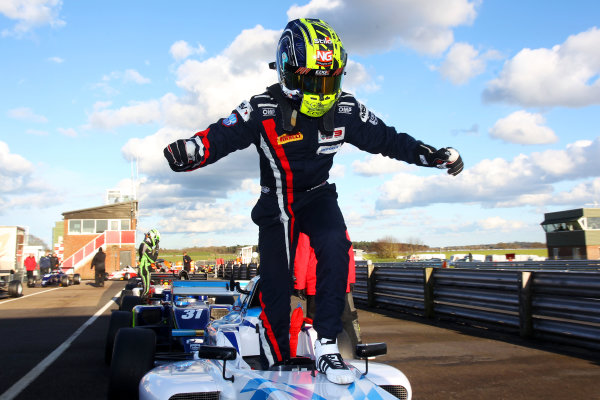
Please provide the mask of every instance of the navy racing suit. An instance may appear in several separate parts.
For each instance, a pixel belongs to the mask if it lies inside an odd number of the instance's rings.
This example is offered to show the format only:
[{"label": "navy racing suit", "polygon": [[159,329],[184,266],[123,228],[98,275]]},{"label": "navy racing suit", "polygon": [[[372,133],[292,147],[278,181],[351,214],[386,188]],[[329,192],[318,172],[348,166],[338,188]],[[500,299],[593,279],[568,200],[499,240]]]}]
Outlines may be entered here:
[{"label": "navy racing suit", "polygon": [[[290,297],[293,289],[293,260],[298,233],[303,231],[308,237],[317,257],[316,312],[313,325],[319,337],[335,338],[342,329],[341,316],[344,308],[349,258],[348,252],[351,244],[346,235],[346,225],[338,205],[335,185],[327,182],[335,155],[346,142],[373,154],[380,154],[410,163],[418,163],[417,140],[386,125],[350,94],[343,92],[338,101],[328,113],[317,119],[293,111],[289,120],[292,103],[276,94],[280,85],[273,85],[265,92],[241,103],[228,117],[219,120],[191,138],[200,147],[196,157],[183,167],[170,166],[175,171],[190,171],[215,162],[232,152],[255,145],[259,154],[261,195],[252,212],[252,218],[259,228],[259,242],[261,287],[260,298],[262,307],[260,332],[262,349],[270,365],[289,358]],[[168,145],[164,153],[168,160],[173,151]]]}]

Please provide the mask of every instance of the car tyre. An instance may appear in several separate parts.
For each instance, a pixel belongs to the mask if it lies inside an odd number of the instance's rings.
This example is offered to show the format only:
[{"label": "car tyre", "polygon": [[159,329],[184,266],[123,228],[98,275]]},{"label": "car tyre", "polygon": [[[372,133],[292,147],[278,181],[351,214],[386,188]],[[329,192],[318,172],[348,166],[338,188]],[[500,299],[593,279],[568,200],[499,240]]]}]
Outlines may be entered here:
[{"label": "car tyre", "polygon": [[61,275],[60,278],[60,286],[65,287],[69,286],[70,282],[69,277],[66,275]]},{"label": "car tyre", "polygon": [[80,274],[74,274],[73,277],[73,284],[78,285],[81,283],[81,278]]},{"label": "car tyre", "polygon": [[9,281],[8,289],[8,293],[10,297],[15,297],[15,298],[23,296],[23,288],[22,283],[18,280],[14,280],[10,282]]},{"label": "car tyre", "polygon": [[138,389],[140,381],[145,374],[153,368],[156,342],[156,335],[153,330],[137,328],[122,328],[117,332],[114,345],[111,366],[108,394],[108,399],[138,399],[139,393]]},{"label": "car tyre", "polygon": [[119,310],[122,311],[126,311],[131,312],[136,305],[138,305],[142,304],[142,300],[140,296],[126,295],[128,296],[123,296],[121,300],[121,304]]},{"label": "car tyre", "polygon": [[133,291],[126,288],[127,289],[122,290],[118,300],[119,310],[121,310],[122,301],[125,296],[131,296],[133,295]]},{"label": "car tyre", "polygon": [[121,328],[127,328],[131,327],[132,321],[132,313],[124,311],[113,311],[110,320],[105,343],[105,364],[110,365],[112,360],[113,350],[116,335]]},{"label": "car tyre", "polygon": [[27,287],[31,288],[35,287],[36,281],[35,277],[29,277],[27,283]]}]

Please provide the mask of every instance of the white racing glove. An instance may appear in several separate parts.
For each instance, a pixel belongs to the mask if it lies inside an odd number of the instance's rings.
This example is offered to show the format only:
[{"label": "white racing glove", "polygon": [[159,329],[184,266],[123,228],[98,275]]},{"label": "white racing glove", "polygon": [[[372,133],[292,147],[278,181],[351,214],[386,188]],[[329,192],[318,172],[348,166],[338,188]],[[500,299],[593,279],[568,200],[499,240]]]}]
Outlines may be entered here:
[{"label": "white racing glove", "polygon": [[464,165],[461,157],[457,150],[451,147],[441,148],[437,150],[433,147],[420,142],[417,149],[418,156],[416,165],[430,167],[436,167],[442,169],[447,169],[449,174],[454,176],[459,174],[463,169]]}]

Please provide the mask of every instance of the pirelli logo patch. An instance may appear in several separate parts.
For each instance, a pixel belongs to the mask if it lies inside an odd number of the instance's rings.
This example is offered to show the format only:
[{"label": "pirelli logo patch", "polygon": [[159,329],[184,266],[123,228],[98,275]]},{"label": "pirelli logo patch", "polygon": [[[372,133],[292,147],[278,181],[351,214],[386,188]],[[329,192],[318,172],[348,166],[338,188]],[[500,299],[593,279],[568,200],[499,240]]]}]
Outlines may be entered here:
[{"label": "pirelli logo patch", "polygon": [[300,131],[298,133],[290,135],[285,134],[277,138],[277,144],[279,145],[283,145],[290,142],[298,141],[303,140],[303,135]]}]

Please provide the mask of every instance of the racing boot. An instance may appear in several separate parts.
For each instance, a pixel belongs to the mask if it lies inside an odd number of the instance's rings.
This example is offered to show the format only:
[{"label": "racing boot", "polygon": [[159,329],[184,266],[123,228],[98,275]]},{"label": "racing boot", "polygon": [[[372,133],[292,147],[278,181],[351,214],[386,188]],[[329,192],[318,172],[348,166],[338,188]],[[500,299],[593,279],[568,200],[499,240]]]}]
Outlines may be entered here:
[{"label": "racing boot", "polygon": [[330,339],[322,338],[315,341],[315,357],[316,367],[319,372],[324,373],[329,381],[338,384],[348,384],[354,382],[355,378],[354,374],[347,366],[344,362],[340,353],[339,352],[336,339]]}]

